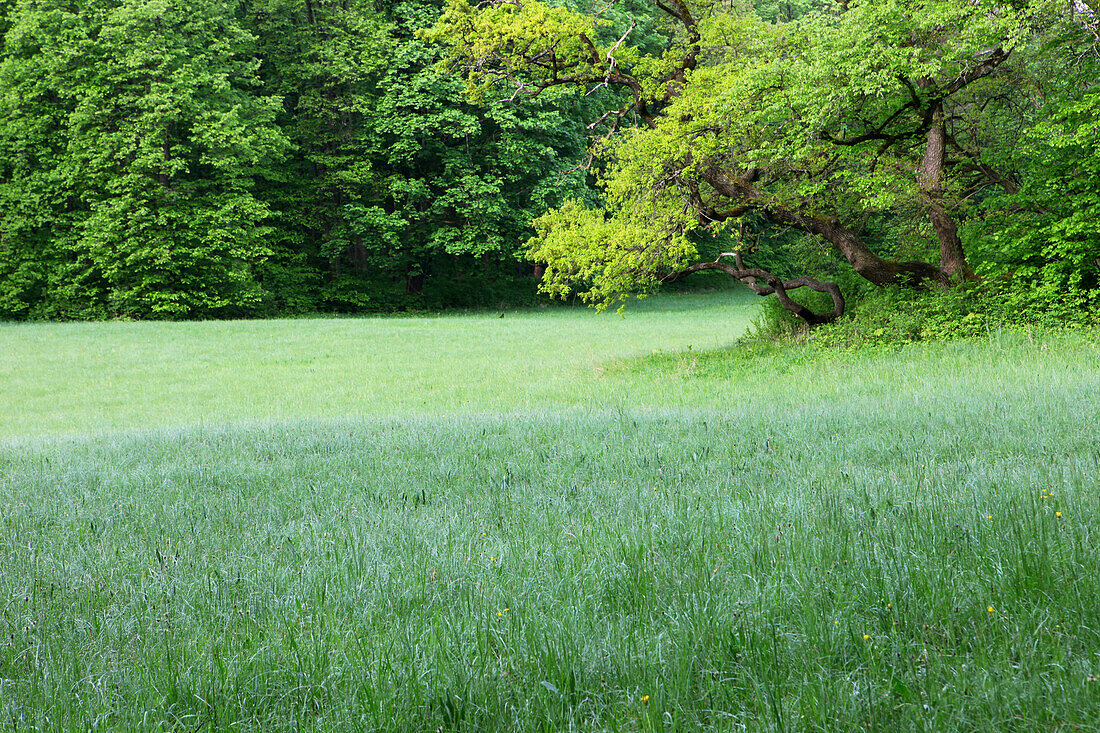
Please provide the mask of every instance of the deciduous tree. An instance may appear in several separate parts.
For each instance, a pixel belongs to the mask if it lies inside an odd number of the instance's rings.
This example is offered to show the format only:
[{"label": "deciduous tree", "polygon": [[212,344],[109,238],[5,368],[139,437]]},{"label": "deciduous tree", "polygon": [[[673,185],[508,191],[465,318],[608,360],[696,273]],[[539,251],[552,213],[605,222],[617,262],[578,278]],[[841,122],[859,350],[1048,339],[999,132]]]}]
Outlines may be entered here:
[{"label": "deciduous tree", "polygon": [[237,24],[230,6],[220,0],[180,3],[173,0],[82,1],[21,0],[12,12],[0,68],[0,159],[0,246],[5,250],[0,274],[5,286],[2,307],[15,316],[36,308],[37,315],[59,317],[170,317],[224,315],[248,312],[261,296],[252,269],[267,256],[268,210],[252,193],[256,177],[281,156],[286,141],[274,124],[277,101],[252,94],[257,65],[248,52],[252,38]]},{"label": "deciduous tree", "polygon": [[[952,126],[974,105],[1002,104],[1006,95],[988,92],[1014,54],[1024,49],[1043,17],[1065,12],[1065,4],[955,0],[848,2],[806,14],[791,23],[767,23],[746,8],[687,0],[654,0],[654,6],[676,24],[661,54],[645,53],[631,43],[629,31],[618,38],[601,38],[602,14],[582,13],[532,0],[488,0],[474,7],[464,0],[452,0],[435,34],[452,45],[452,59],[462,70],[471,93],[480,97],[509,84],[518,100],[564,85],[591,91],[609,86],[622,90],[626,103],[603,116],[612,131],[597,147],[607,162],[601,209],[572,203],[541,216],[531,254],[548,263],[544,289],[559,296],[573,291],[602,306],[667,279],[707,269],[722,270],[766,294],[774,292],[786,307],[811,323],[833,320],[844,312],[840,287],[810,274],[783,280],[764,263],[747,264],[753,253],[737,248],[715,261],[697,262],[697,237],[719,233],[754,216],[773,226],[801,231],[827,242],[854,273],[872,283],[946,287],[974,275],[957,223],[959,159],[985,152],[962,148]],[[935,251],[908,253],[895,244],[865,240],[860,231],[871,216],[931,227]],[[787,291],[806,286],[832,295],[832,309],[817,313],[791,299]]]}]

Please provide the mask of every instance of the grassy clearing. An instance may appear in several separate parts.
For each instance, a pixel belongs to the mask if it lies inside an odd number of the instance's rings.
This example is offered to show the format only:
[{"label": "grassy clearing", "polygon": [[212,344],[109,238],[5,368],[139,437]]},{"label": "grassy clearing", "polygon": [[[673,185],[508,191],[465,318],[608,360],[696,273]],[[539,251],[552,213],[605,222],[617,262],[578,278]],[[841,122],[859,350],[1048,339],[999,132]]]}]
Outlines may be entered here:
[{"label": "grassy clearing", "polygon": [[[10,441],[0,452],[0,628],[0,721],[17,729],[123,730],[847,730],[860,727],[931,731],[1092,729],[1100,715],[1100,520],[1100,407],[1096,341],[1082,336],[1001,336],[994,342],[920,346],[879,354],[782,350],[763,361],[735,352],[663,352],[613,366],[600,380],[579,379],[569,406],[524,404],[511,415],[441,414],[148,430],[104,436]],[[622,397],[612,405],[579,404],[589,388]]]},{"label": "grassy clearing", "polygon": [[614,392],[619,387],[599,378],[615,361],[659,350],[711,349],[731,343],[746,329],[759,299],[746,289],[716,294],[647,299],[631,306],[628,318],[569,308],[460,315],[426,317],[163,323],[0,324],[0,398],[0,438],[68,434],[231,422],[360,416],[512,412],[535,408],[580,406],[609,401],[648,402],[649,394],[632,400]]}]

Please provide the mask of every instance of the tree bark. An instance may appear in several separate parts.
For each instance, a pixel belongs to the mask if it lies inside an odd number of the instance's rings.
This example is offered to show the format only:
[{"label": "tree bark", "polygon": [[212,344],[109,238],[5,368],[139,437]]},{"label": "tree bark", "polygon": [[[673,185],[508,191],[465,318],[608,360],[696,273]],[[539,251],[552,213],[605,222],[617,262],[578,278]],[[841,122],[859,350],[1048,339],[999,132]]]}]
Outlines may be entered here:
[{"label": "tree bark", "polygon": [[933,113],[933,123],[927,132],[925,153],[917,173],[922,200],[928,209],[930,221],[940,243],[940,269],[950,277],[958,276],[965,280],[974,280],[976,276],[968,264],[965,252],[959,236],[957,224],[947,211],[944,201],[943,180],[944,159],[947,140],[942,104],[938,104]]},{"label": "tree bark", "polygon": [[[846,304],[839,287],[836,283],[819,281],[809,276],[805,276],[789,281],[784,281],[769,271],[757,268],[746,268],[740,256],[735,254],[737,267],[720,261],[698,263],[679,271],[667,274],[661,278],[661,282],[671,282],[703,270],[720,270],[748,285],[753,291],[760,295],[774,294],[785,309],[812,325],[824,324],[834,321],[844,313]],[[834,310],[824,313],[817,313],[789,298],[788,291],[807,286],[813,290],[831,295]],[[761,286],[758,281],[763,281],[767,285]]]}]

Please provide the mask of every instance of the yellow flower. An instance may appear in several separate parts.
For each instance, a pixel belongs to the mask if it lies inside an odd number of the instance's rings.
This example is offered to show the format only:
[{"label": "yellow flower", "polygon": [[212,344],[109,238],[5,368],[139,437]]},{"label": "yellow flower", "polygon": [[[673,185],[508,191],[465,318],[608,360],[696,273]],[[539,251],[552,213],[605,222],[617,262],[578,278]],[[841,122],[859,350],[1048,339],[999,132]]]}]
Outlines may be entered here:
[{"label": "yellow flower", "polygon": [[1056,513],[1056,517],[1061,517],[1062,515],[1063,514],[1059,511],[1057,512]]},{"label": "yellow flower", "polygon": [[863,637],[866,640],[870,639],[868,634],[864,634]]},{"label": "yellow flower", "polygon": [[994,612],[994,608],[991,606],[990,605],[987,609],[988,614],[989,613],[993,613]]},{"label": "yellow flower", "polygon": [[649,701],[650,697],[649,695],[645,695],[640,698],[641,702],[646,703]]}]

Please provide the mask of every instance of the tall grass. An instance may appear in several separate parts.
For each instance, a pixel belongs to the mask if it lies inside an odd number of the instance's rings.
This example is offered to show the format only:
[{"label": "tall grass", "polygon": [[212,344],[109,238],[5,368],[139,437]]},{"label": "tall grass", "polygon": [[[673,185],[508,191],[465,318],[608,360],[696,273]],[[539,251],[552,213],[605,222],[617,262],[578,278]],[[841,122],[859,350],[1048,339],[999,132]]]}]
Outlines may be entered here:
[{"label": "tall grass", "polygon": [[16,729],[79,730],[974,730],[1092,729],[1100,716],[1100,583],[1098,577],[1100,425],[1094,342],[1079,336],[1002,336],[994,342],[918,346],[883,354],[783,350],[752,360],[739,351],[661,353],[614,364],[605,376],[627,399],[608,405],[538,405],[509,414],[433,414],[178,428],[10,441],[0,454],[0,722]]}]

